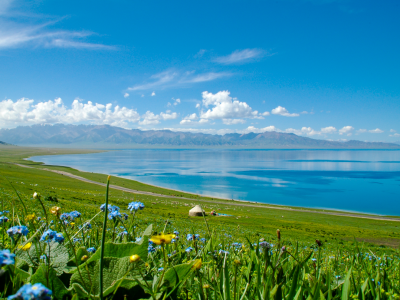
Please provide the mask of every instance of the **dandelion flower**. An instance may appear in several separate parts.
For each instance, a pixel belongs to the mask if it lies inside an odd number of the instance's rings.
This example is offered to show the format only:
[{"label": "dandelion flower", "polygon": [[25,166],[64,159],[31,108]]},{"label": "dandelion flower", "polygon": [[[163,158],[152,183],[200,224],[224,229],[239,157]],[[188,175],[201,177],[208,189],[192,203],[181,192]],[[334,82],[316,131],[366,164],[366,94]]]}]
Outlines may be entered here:
[{"label": "dandelion flower", "polygon": [[171,242],[175,237],[175,235],[173,234],[162,234],[164,233],[157,235],[151,237],[150,241],[157,245],[170,244]]},{"label": "dandelion flower", "polygon": [[131,264],[132,262],[136,262],[140,260],[140,256],[136,254],[135,254],[131,256],[130,255],[130,260]]}]

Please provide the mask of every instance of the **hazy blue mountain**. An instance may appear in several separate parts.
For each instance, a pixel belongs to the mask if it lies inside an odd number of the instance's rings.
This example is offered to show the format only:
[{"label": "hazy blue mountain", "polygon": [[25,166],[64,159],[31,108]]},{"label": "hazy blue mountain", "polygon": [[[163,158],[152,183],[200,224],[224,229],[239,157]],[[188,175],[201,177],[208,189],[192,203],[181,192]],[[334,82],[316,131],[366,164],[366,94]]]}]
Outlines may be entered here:
[{"label": "hazy blue mountain", "polygon": [[247,148],[251,147],[258,148],[327,148],[350,149],[400,149],[400,145],[389,143],[365,142],[353,140],[345,142],[339,142],[315,139],[300,136],[290,133],[272,132],[240,134],[236,133],[221,135],[215,135],[199,133],[175,132],[168,130],[155,130],[143,131],[136,129],[126,129],[105,125],[68,125],[59,124],[55,125],[42,125],[24,126],[11,129],[0,129],[0,139],[7,143],[18,145],[46,145],[88,147],[124,147],[135,146],[180,147],[240,147]]}]

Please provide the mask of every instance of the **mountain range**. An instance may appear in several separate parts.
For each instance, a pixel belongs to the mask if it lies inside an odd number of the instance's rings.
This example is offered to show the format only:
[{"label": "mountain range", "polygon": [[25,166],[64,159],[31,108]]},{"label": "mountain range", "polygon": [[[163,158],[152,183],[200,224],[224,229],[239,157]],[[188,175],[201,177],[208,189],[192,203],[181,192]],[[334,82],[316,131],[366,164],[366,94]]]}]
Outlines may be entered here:
[{"label": "mountain range", "polygon": [[136,147],[221,147],[244,148],[284,148],[295,149],[303,148],[326,149],[400,149],[400,145],[392,143],[370,142],[351,140],[343,142],[315,139],[296,135],[292,133],[273,132],[239,134],[233,133],[223,135],[183,132],[178,132],[167,130],[152,130],[144,131],[137,129],[127,129],[106,125],[71,125],[57,124],[55,125],[42,125],[22,126],[11,129],[0,129],[0,140],[6,143],[17,145],[69,147],[117,148]]}]

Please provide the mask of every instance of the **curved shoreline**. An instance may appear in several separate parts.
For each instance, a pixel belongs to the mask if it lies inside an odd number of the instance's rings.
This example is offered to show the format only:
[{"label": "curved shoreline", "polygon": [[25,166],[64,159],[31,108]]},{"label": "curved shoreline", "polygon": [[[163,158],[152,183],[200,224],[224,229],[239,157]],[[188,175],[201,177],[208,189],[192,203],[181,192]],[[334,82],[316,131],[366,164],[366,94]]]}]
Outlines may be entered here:
[{"label": "curved shoreline", "polygon": [[[348,212],[322,211],[317,209],[313,210],[307,209],[302,209],[280,206],[273,206],[266,204],[262,205],[258,202],[254,202],[238,200],[230,200],[212,197],[219,200],[221,201],[200,199],[196,199],[169,195],[165,195],[156,193],[130,189],[115,185],[110,185],[110,188],[130,193],[151,196],[155,197],[170,198],[194,201],[217,204],[251,207],[256,208],[274,209],[279,210],[296,212],[313,213],[344,217],[349,217],[366,219],[384,221],[389,221],[400,222],[400,218],[382,216],[380,215],[360,214]],[[41,170],[52,172],[78,180],[89,183],[99,185],[105,187],[105,183],[95,181],[63,171],[47,169],[48,168],[41,168]],[[36,168],[16,163],[15,165],[26,168],[31,168],[36,169]],[[232,201],[228,203],[224,202],[219,202],[222,201]],[[87,173],[84,171],[76,170],[80,172]],[[177,190],[167,189],[173,191],[179,191]],[[198,195],[198,194],[189,193],[193,195]],[[29,160],[29,157],[24,159]],[[130,179],[123,178],[127,180],[132,180]],[[203,195],[199,195],[199,196],[206,197]],[[152,186],[157,187],[159,186],[149,185]]]}]

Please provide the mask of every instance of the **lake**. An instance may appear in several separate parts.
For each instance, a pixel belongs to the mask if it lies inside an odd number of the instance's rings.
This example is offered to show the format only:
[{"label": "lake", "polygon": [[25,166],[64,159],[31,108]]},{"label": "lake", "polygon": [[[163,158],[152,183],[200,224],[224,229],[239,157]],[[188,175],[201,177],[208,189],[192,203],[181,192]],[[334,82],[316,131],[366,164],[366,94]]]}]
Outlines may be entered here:
[{"label": "lake", "polygon": [[317,208],[321,208],[400,216],[400,150],[292,150],[190,150],[153,149],[152,150],[124,150],[99,153],[32,157],[31,160],[52,165],[62,165],[89,172],[103,173],[135,180],[145,183],[188,192],[222,198],[260,202],[273,204]]}]

